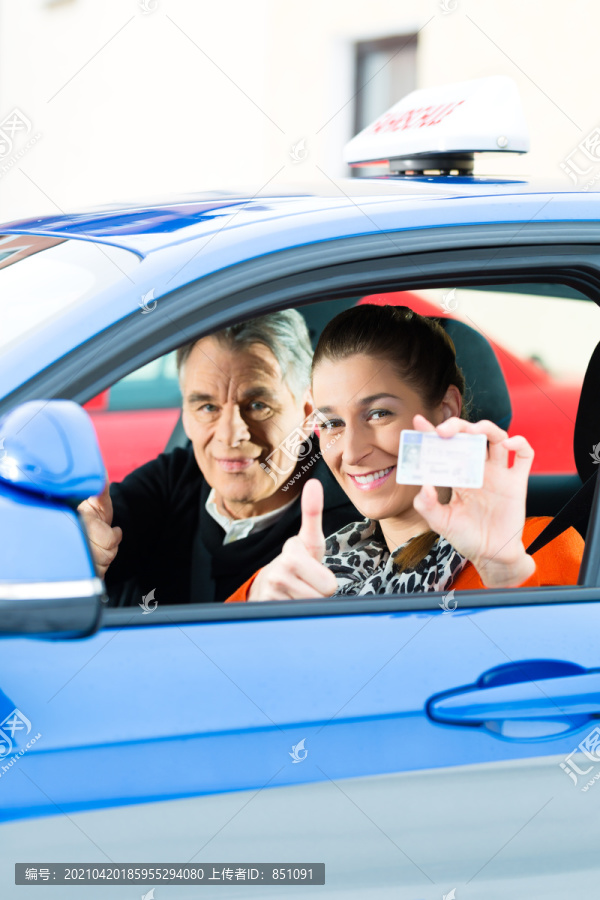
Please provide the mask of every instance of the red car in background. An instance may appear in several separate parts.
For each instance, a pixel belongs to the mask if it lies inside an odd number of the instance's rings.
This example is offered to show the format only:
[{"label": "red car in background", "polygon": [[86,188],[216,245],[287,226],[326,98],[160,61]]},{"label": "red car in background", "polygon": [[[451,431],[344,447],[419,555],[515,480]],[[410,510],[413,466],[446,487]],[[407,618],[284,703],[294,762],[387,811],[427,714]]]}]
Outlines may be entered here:
[{"label": "red car in background", "polygon": [[175,353],[171,353],[157,359],[127,376],[85,404],[93,422],[110,481],[120,481],[130,472],[142,464],[155,458],[163,451],[180,415],[181,399],[175,362]]},{"label": "red car in background", "polygon": [[[93,420],[110,481],[120,481],[132,470],[155,457],[163,451],[179,418],[181,400],[175,363],[175,353],[169,353],[126,377],[85,405]],[[524,434],[536,452],[532,472],[537,474],[572,473],[576,471],[573,454],[573,433],[582,379],[556,379],[536,360],[519,357],[496,342],[486,333],[498,359],[509,390],[513,414],[509,434]],[[422,315],[462,319],[457,313],[447,314],[436,304],[412,292],[401,291],[364,297],[359,302],[405,305]],[[315,344],[323,324],[312,312],[322,304],[314,304],[303,309]],[[327,305],[327,318],[332,316],[332,305],[330,301]],[[351,304],[342,301],[337,311]],[[553,437],[550,442],[547,437],[551,429]]]}]

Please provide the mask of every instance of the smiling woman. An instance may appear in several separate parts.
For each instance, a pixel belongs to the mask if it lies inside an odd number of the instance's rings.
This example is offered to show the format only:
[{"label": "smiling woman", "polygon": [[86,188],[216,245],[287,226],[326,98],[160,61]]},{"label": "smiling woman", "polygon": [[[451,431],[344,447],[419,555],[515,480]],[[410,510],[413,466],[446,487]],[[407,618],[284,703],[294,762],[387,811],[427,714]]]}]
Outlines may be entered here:
[{"label": "smiling woman", "polygon": [[[323,331],[313,359],[313,396],[319,414],[321,435],[337,437],[323,446],[323,457],[338,483],[364,518],[329,536],[325,548],[320,525],[321,500],[319,486],[307,484],[303,498],[303,523],[299,535],[286,543],[280,556],[231,598],[256,600],[304,598],[337,595],[395,594],[473,586],[502,587],[576,582],[584,542],[572,528],[554,540],[536,560],[526,553],[524,539],[529,543],[550,519],[525,520],[525,498],[533,451],[523,436],[511,436],[490,421],[467,422],[463,398],[466,382],[457,364],[453,343],[438,323],[402,307],[364,305],[341,313]],[[397,458],[401,431],[414,428],[450,438],[461,433],[484,435],[489,443],[482,488],[420,487],[396,482]],[[509,464],[511,450],[515,461]]]},{"label": "smiling woman", "polygon": [[[458,366],[452,341],[437,321],[419,316],[407,308],[365,305],[342,313],[324,329],[313,359],[313,393],[320,412],[330,417],[322,427],[326,433],[344,433],[344,439],[324,452],[324,458],[338,481],[355,505],[369,518],[386,522],[387,539],[397,547],[420,532],[418,555],[413,544],[408,559],[415,564],[433,544],[437,535],[426,527],[412,504],[419,488],[394,483],[400,431],[412,428],[413,417],[420,412],[436,425],[450,416],[466,416],[464,404],[465,380]],[[392,515],[398,507],[406,510],[400,520]],[[323,398],[329,398],[327,406],[320,405]],[[449,499],[447,488],[443,495]]]},{"label": "smiling woman", "polygon": [[[413,428],[414,416],[422,412],[435,426],[451,416],[461,416],[464,379],[455,365],[453,376],[460,386],[448,383],[448,358],[454,355],[450,340],[440,327],[429,320],[412,318],[408,321],[404,341],[398,346],[398,336],[388,326],[361,334],[365,320],[386,319],[386,307],[360,307],[361,313],[353,317],[359,340],[353,341],[340,316],[340,331],[331,333],[326,329],[315,355],[313,385],[317,404],[322,397],[329,397],[333,405],[318,408],[332,417],[321,429],[344,437],[324,452],[324,458],[340,485],[368,522],[377,521],[390,550],[396,550],[391,568],[395,572],[414,567],[431,551],[438,537],[427,525],[413,504],[420,488],[395,482],[400,431]],[[430,373],[430,382],[416,386],[415,373]],[[448,503],[451,491],[439,488],[440,499]],[[439,346],[435,354],[431,344],[439,328]],[[345,346],[336,341],[336,335],[345,333]],[[351,583],[359,579],[357,572],[351,572]],[[427,368],[423,364],[425,358],[432,360]],[[391,347],[390,335],[397,345]],[[353,592],[346,583],[345,592]],[[382,586],[381,578],[375,585]]]}]

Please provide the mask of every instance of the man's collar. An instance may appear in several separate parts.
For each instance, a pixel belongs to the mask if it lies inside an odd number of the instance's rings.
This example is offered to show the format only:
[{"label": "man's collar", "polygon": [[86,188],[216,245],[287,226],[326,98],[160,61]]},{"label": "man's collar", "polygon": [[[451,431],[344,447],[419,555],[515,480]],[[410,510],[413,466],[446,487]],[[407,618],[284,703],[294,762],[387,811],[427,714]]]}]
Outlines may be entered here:
[{"label": "man's collar", "polygon": [[205,508],[209,515],[223,528],[225,535],[223,543],[227,544],[264,530],[270,527],[278,521],[293,504],[297,498],[293,499],[277,509],[261,515],[240,519],[232,519],[219,511],[216,500],[214,487],[212,488],[206,501]]}]

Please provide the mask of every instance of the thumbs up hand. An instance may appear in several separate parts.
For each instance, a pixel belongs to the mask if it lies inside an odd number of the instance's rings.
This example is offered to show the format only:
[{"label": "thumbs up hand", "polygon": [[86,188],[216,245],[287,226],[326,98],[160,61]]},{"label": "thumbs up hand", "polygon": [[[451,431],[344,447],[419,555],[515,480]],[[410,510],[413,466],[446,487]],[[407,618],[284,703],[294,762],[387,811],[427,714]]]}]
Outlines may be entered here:
[{"label": "thumbs up hand", "polygon": [[252,585],[248,597],[248,601],[299,599],[317,599],[331,596],[337,589],[337,582],[335,576],[322,562],[325,549],[325,539],[322,526],[322,519],[324,498],[322,485],[317,479],[310,479],[304,487],[301,499],[302,520],[300,530],[298,535],[286,541],[279,556],[259,572]]},{"label": "thumbs up hand", "polygon": [[298,538],[310,556],[319,563],[321,563],[325,552],[325,538],[322,525],[322,520],[324,501],[323,487],[317,479],[310,479],[304,487],[301,498],[301,509],[302,515],[301,526]]},{"label": "thumbs up hand", "polygon": [[113,509],[109,491],[108,479],[104,491],[99,496],[88,498],[79,505],[78,511],[84,522],[87,532],[93,559],[99,576],[103,579],[109,566],[116,556],[122,537],[122,530],[119,526],[112,527]]}]

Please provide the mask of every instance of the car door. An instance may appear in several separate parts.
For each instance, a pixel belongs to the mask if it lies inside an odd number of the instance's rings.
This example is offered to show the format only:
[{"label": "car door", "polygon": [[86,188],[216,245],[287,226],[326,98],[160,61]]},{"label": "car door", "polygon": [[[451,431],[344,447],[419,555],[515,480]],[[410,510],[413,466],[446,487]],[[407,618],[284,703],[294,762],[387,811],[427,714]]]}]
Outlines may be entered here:
[{"label": "car door", "polygon": [[[457,595],[455,610],[404,608],[395,601],[363,603],[361,611],[314,615],[312,608],[251,610],[255,617],[194,622],[194,613],[120,611],[92,638],[67,644],[10,639],[3,648],[1,690],[6,709],[21,709],[39,738],[23,757],[12,757],[1,766],[3,890],[27,897],[32,887],[11,888],[14,862],[94,864],[132,863],[325,865],[327,894],[349,896],[438,897],[455,889],[458,896],[566,896],[589,891],[597,876],[595,847],[600,836],[594,785],[600,766],[597,725],[598,675],[598,590],[582,587],[493,594],[493,598]],[[78,896],[114,896],[106,887],[79,888]],[[46,889],[44,896],[62,896],[59,886]]]},{"label": "car door", "polygon": [[[129,878],[128,865],[186,864],[198,882],[223,881],[223,893],[235,896],[252,879],[252,896],[297,896],[325,864],[325,894],[348,897],[487,897],[576,896],[597,882],[595,855],[599,826],[593,799],[599,757],[596,725],[600,657],[595,636],[599,612],[598,525],[593,518],[579,585],[566,588],[524,589],[359,600],[186,607],[106,610],[102,629],[86,640],[40,641],[14,637],[4,640],[0,679],[6,709],[20,709],[40,737],[0,777],[4,892],[26,898],[43,879],[47,898],[65,895],[52,864],[71,862],[71,884],[88,865],[98,868],[97,885],[79,885],[77,896],[112,897]],[[420,258],[419,279],[424,286],[467,280],[482,264],[475,251]],[[552,259],[552,246],[531,241],[525,253],[503,245],[494,247],[489,277],[498,280],[519,266],[521,279]],[[381,286],[383,260],[361,257],[347,284]],[[129,889],[171,896],[167,866]],[[330,273],[307,266],[299,290],[314,297]],[[415,285],[405,258],[389,282],[402,288]],[[14,886],[14,863],[30,863],[29,881]],[[197,886],[185,885],[173,875],[180,897],[197,896]],[[91,366],[86,376],[90,394],[104,376]],[[232,318],[248,299],[236,294],[226,315]],[[267,285],[255,313],[270,308]],[[576,272],[579,251],[574,249],[568,267]],[[591,281],[595,261],[587,255],[586,272]]]}]

